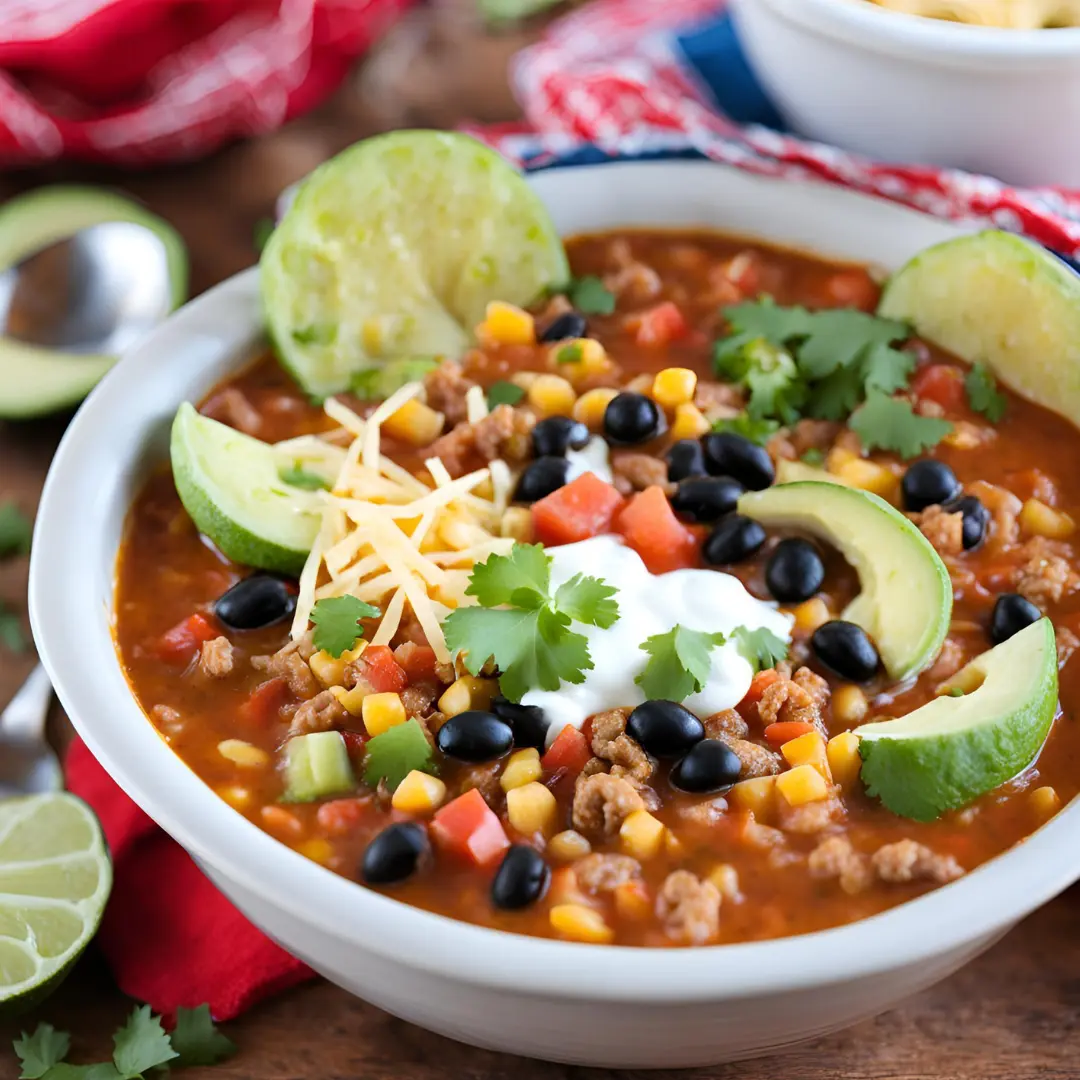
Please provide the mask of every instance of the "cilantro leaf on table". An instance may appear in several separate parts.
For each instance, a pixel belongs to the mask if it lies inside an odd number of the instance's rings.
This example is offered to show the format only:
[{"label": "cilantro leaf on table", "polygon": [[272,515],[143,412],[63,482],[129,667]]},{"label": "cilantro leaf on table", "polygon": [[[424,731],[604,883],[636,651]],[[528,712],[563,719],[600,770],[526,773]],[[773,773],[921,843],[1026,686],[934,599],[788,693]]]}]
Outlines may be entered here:
[{"label": "cilantro leaf on table", "polygon": [[517,403],[524,397],[525,393],[523,388],[511,382],[500,380],[492,384],[487,391],[487,402],[490,410],[501,404],[513,405]]},{"label": "cilantro leaf on table", "polygon": [[993,423],[998,422],[1004,415],[1007,405],[1007,398],[998,390],[996,380],[992,372],[983,364],[975,363],[967,373],[964,384],[970,406],[974,410],[984,415]]},{"label": "cilantro leaf on table", "polygon": [[383,780],[392,792],[411,771],[435,772],[432,749],[424,730],[419,721],[414,717],[370,739],[365,745],[364,776],[365,782],[374,789]]},{"label": "cilantro leaf on table", "polygon": [[177,1009],[176,1024],[170,1035],[170,1040],[173,1050],[178,1054],[176,1064],[180,1066],[212,1065],[234,1054],[237,1048],[233,1042],[218,1030],[212,1019],[208,1003],[192,1009],[181,1007]]},{"label": "cilantro leaf on table", "polygon": [[0,601],[0,643],[12,653],[21,653],[25,651],[28,643],[26,635],[23,630],[21,620],[18,614],[2,601]]},{"label": "cilantro leaf on table", "polygon": [[67,1055],[70,1047],[70,1036],[65,1032],[59,1032],[49,1023],[39,1023],[30,1036],[23,1031],[20,1038],[13,1041],[14,1050],[21,1064],[20,1080],[37,1080]]},{"label": "cilantro leaf on table", "polygon": [[149,1070],[170,1061],[178,1056],[161,1024],[160,1017],[153,1015],[148,1004],[134,1009],[126,1024],[117,1031],[113,1038],[114,1046],[113,1061],[118,1072],[123,1077],[132,1078],[140,1076]]},{"label": "cilantro leaf on table", "polygon": [[379,616],[381,612],[379,608],[351,596],[343,596],[318,600],[313,606],[310,618],[314,625],[313,640],[316,649],[325,651],[335,658],[353,647],[363,631],[359,624],[360,620]]},{"label": "cilantro leaf on table", "polygon": [[715,433],[729,433],[738,435],[758,445],[765,445],[772,436],[780,427],[779,421],[768,419],[754,419],[744,412],[734,417],[715,420],[711,430]]},{"label": "cilantro leaf on table", "polygon": [[586,275],[571,282],[567,295],[574,307],[581,313],[587,315],[594,314],[609,315],[614,312],[616,305],[616,297],[603,283],[599,277],[592,275]]},{"label": "cilantro leaf on table", "polygon": [[917,415],[908,400],[891,398],[880,391],[872,391],[865,402],[853,413],[848,426],[858,435],[865,449],[880,449],[895,452],[905,459],[913,458],[934,446],[953,430],[953,425],[945,420]]},{"label": "cilantro leaf on table", "polygon": [[305,490],[313,491],[318,490],[331,490],[331,484],[323,477],[304,469],[297,464],[287,469],[279,470],[278,476],[282,483]]},{"label": "cilantro leaf on table", "polygon": [[13,501],[6,501],[0,505],[0,557],[29,553],[33,527],[31,521]]},{"label": "cilantro leaf on table", "polygon": [[725,634],[696,631],[676,624],[670,631],[649,637],[639,647],[651,657],[635,681],[649,699],[663,699],[679,702],[702,689],[709,675],[711,650],[726,643]]},{"label": "cilantro leaf on table", "polygon": [[781,638],[765,627],[752,630],[745,626],[741,626],[732,631],[731,639],[736,642],[739,653],[749,662],[756,672],[773,668],[780,662],[786,659],[788,654],[788,644]]}]

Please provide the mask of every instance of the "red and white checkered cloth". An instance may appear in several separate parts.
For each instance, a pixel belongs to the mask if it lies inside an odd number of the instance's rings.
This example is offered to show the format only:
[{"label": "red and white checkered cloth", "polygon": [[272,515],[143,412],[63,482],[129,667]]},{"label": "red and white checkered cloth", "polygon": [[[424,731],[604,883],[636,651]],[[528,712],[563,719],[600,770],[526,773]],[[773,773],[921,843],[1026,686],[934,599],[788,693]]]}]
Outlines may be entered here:
[{"label": "red and white checkered cloth", "polygon": [[717,111],[710,94],[680,50],[675,31],[720,18],[725,0],[597,0],[555,23],[540,42],[518,54],[512,75],[526,119],[525,124],[475,130],[509,157],[534,167],[567,156],[583,143],[594,144],[613,156],[634,156],[691,147],[710,158],[765,175],[799,178],[812,177],[891,199],[943,217],[975,221],[1025,234],[1065,256],[1080,255],[1080,192],[1045,189],[1016,189],[989,178],[954,170],[875,163],[858,156],[757,126],[739,127]]},{"label": "red and white checkered cloth", "polygon": [[203,155],[232,138],[266,132],[318,103],[341,82],[356,57],[381,34],[411,0],[0,0],[0,165],[35,163],[63,157],[142,165]]}]

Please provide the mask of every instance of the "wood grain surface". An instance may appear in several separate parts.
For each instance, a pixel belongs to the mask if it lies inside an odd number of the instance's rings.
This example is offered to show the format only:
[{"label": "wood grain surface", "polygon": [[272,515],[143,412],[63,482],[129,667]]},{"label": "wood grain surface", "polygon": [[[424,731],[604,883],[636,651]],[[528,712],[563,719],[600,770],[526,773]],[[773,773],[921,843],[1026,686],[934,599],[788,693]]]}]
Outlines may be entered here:
[{"label": "wood grain surface", "polygon": [[[114,184],[139,197],[179,228],[191,250],[194,292],[201,290],[254,262],[253,233],[258,220],[270,215],[277,193],[331,153],[368,133],[405,123],[452,124],[465,117],[506,118],[513,113],[502,74],[506,56],[521,42],[513,36],[469,44],[462,31],[413,22],[400,29],[360,75],[327,107],[271,136],[227,149],[205,162],[135,175],[56,167],[39,173],[0,178],[0,199],[38,183],[70,178]],[[1028,919],[974,964],[891,1013],[782,1056],[679,1074],[692,1080],[1051,1080],[1080,1077],[1077,1017],[1080,1010],[1080,890],[1074,889]],[[227,1064],[183,1074],[192,1077],[346,1080],[606,1080],[627,1074],[537,1063],[467,1048],[399,1021],[326,983],[314,982],[269,1001],[227,1027],[241,1052]],[[59,992],[20,1023],[27,1028],[42,1018],[72,1032],[74,1061],[103,1060],[111,1050],[110,1037],[131,1005],[117,991],[93,948]],[[0,426],[0,500],[13,498],[31,514],[64,421],[56,419]],[[26,559],[15,559],[0,566],[0,598],[25,610]],[[32,666],[34,657],[0,652],[0,701],[8,700]],[[0,1024],[0,1080],[18,1077],[18,1065],[7,1045],[16,1024]],[[54,737],[65,742],[66,720],[54,716]],[[427,76],[418,82],[402,76],[420,65]]]}]

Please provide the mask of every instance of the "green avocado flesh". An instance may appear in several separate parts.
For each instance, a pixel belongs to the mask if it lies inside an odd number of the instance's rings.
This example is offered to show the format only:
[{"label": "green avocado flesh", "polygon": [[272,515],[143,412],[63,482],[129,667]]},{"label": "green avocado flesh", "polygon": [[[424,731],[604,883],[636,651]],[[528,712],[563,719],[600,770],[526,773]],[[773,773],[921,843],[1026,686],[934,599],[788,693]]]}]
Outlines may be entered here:
[{"label": "green avocado flesh", "polygon": [[969,663],[950,680],[950,685],[966,691],[962,697],[943,695],[901,718],[864,725],[858,731],[863,762],[861,776],[869,794],[877,797],[895,814],[921,821],[933,820],[946,810],[959,808],[1017,775],[1032,763],[1045,740],[1056,712],[1058,688],[1056,643],[1052,622],[1044,617]]},{"label": "green avocado flesh", "polygon": [[889,281],[879,305],[878,315],[910,322],[918,334],[971,363],[984,363],[1005,384],[1022,396],[1080,425],[1080,276],[1038,245],[1008,232],[985,231],[932,246],[912,258]]},{"label": "green avocado flesh", "polygon": [[498,154],[466,135],[429,131],[401,131],[364,140],[319,167],[302,185],[293,204],[268,241],[260,261],[260,283],[268,330],[282,361],[306,392],[321,397],[346,389],[353,373],[392,357],[458,355],[467,348],[490,300],[526,305],[570,280],[564,248],[544,207],[522,176]]},{"label": "green avocado flesh", "polygon": [[897,681],[913,678],[937,657],[949,628],[952,606],[952,590],[948,572],[932,545],[907,518],[874,494],[832,483],[800,481],[745,494],[738,501],[738,511],[766,526],[797,529],[818,536],[837,548],[858,574],[861,591],[840,616],[862,627],[875,643],[889,677]]},{"label": "green avocado flesh", "polygon": [[329,796],[347,793],[355,788],[356,781],[345,743],[340,733],[335,730],[293,737],[286,745],[286,764],[285,773],[286,785],[285,802],[310,802]]},{"label": "green avocado flesh", "polygon": [[[79,186],[42,187],[10,200],[0,206],[0,272],[49,245],[87,227],[113,221],[131,221],[153,230],[166,247],[174,309],[185,301],[187,289],[187,257],[183,242],[172,227],[131,200],[106,190]],[[6,337],[0,337],[0,418],[31,418],[79,403],[116,361],[116,355],[75,354],[41,348]]]}]

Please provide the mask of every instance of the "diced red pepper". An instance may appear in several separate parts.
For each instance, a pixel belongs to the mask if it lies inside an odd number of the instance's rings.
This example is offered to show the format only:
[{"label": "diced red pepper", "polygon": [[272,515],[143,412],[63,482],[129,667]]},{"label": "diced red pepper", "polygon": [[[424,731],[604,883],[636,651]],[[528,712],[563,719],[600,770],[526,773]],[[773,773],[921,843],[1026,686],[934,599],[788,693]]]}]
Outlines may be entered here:
[{"label": "diced red pepper", "polygon": [[948,411],[955,411],[964,407],[967,401],[964,385],[964,376],[960,369],[951,364],[933,364],[918,371],[911,383],[911,391],[918,400],[930,400],[939,404]]},{"label": "diced red pepper", "polygon": [[220,630],[210,616],[196,612],[165,632],[151,647],[153,652],[161,659],[169,663],[185,664],[191,660],[194,654],[204,642],[212,640],[220,635]]},{"label": "diced red pepper", "polygon": [[278,711],[288,695],[288,683],[283,677],[276,677],[259,684],[239,707],[239,718],[250,726],[265,727],[275,718]]},{"label": "diced red pepper", "polygon": [[409,678],[402,666],[397,662],[391,649],[386,646],[369,645],[364,650],[359,659],[361,674],[373,691],[377,693],[388,692],[399,692],[408,686]]},{"label": "diced red pepper", "polygon": [[535,536],[538,541],[548,546],[577,542],[611,531],[611,524],[615,515],[625,504],[625,498],[612,486],[588,471],[532,505],[532,517]]},{"label": "diced red pepper", "polygon": [[652,486],[635,495],[615,519],[614,528],[641,557],[650,572],[656,574],[697,566],[699,561],[699,546],[696,536],[677,519],[663,490],[658,486]]},{"label": "diced red pepper", "polygon": [[687,331],[687,323],[678,306],[673,301],[665,301],[633,317],[636,324],[636,341],[638,345],[645,346],[665,345],[682,337]]},{"label": "diced red pepper", "polygon": [[348,753],[352,758],[362,757],[366,752],[366,744],[369,740],[369,736],[363,732],[347,730],[340,732]]},{"label": "diced red pepper", "polygon": [[437,663],[435,651],[429,646],[407,642],[395,648],[394,653],[395,660],[403,669],[411,682],[432,681],[436,680],[436,669]]},{"label": "diced red pepper", "polygon": [[436,811],[431,827],[432,834],[439,847],[479,866],[487,866],[496,860],[510,844],[500,820],[486,803],[478,790],[473,788]]},{"label": "diced red pepper", "polygon": [[316,813],[317,823],[327,835],[334,837],[344,836],[356,829],[368,814],[372,803],[370,797],[365,798],[350,798],[334,800],[320,805]]},{"label": "diced red pepper", "polygon": [[865,270],[858,268],[836,271],[825,281],[825,289],[828,302],[833,306],[857,308],[866,311],[871,311],[876,307],[880,293],[880,288]]},{"label": "diced red pepper", "polygon": [[582,732],[570,725],[566,725],[541,758],[541,766],[547,772],[554,773],[560,770],[575,776],[580,773],[592,756],[588,741]]},{"label": "diced red pepper", "polygon": [[753,705],[760,701],[766,689],[778,680],[779,676],[775,670],[769,669],[755,674],[749,688],[739,706]]},{"label": "diced red pepper", "polygon": [[791,721],[782,721],[767,725],[764,730],[764,737],[769,744],[774,747],[779,747],[786,743],[816,730],[815,726],[809,722]]}]

